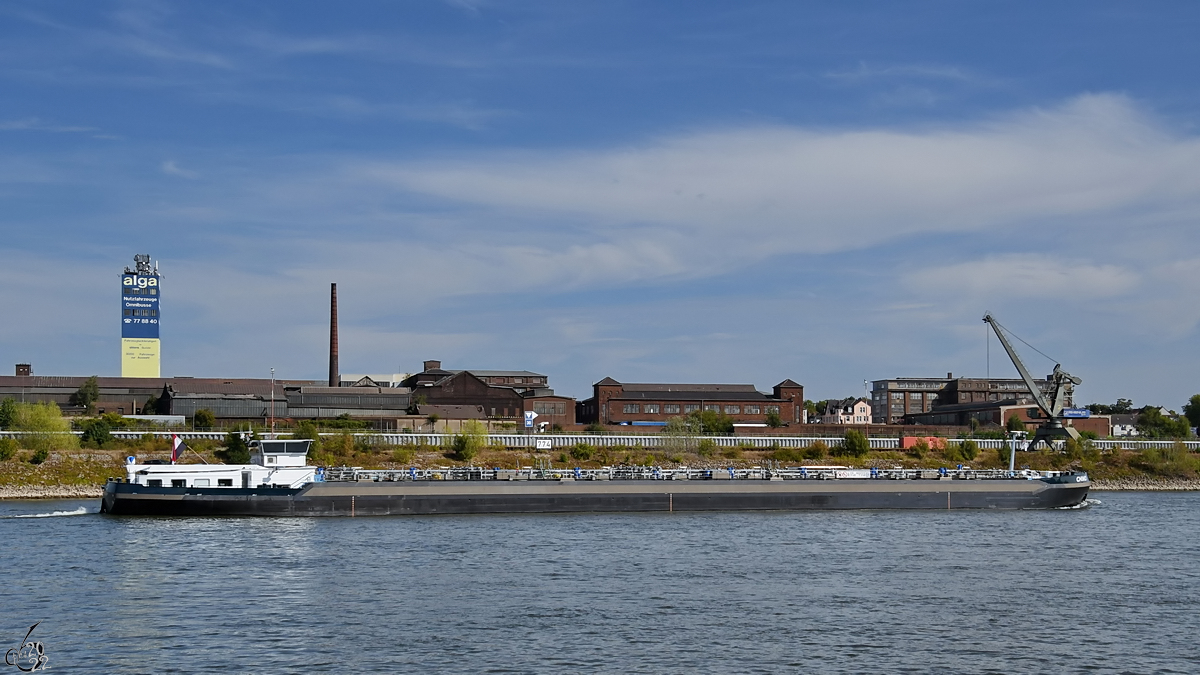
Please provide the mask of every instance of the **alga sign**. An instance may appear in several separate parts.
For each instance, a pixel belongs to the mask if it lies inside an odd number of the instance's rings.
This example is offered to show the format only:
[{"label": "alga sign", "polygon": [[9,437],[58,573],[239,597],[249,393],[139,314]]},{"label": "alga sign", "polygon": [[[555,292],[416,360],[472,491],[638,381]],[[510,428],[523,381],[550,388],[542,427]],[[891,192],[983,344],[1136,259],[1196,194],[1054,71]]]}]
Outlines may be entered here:
[{"label": "alga sign", "polygon": [[160,301],[161,279],[156,270],[149,267],[149,256],[138,256],[134,258],[138,265],[137,271],[126,270],[122,277],[122,308],[121,373],[123,377],[160,377]]}]

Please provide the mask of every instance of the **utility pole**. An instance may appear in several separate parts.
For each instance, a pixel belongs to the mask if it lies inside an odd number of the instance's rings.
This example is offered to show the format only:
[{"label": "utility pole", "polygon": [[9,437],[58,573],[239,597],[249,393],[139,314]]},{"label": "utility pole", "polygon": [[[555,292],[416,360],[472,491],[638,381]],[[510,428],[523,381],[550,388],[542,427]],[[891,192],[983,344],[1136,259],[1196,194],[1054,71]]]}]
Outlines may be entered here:
[{"label": "utility pole", "polygon": [[271,438],[275,440],[275,400],[274,396],[275,388],[275,370],[272,366],[270,370],[271,376],[271,391],[270,389],[271,405],[270,407],[271,413],[270,427],[271,431]]}]

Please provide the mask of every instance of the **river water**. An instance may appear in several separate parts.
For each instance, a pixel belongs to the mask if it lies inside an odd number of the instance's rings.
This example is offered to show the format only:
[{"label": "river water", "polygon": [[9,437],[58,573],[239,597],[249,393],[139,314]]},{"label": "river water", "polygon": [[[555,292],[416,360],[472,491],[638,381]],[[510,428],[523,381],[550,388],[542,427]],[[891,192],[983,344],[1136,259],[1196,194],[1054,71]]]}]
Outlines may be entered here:
[{"label": "river water", "polygon": [[1018,512],[866,512],[469,516],[309,519],[166,519],[99,516],[96,501],[0,502],[0,650],[16,647],[33,623],[52,671],[111,673],[220,672],[543,673],[759,673],[795,672],[1200,673],[1200,493],[1099,493],[1086,509]]}]

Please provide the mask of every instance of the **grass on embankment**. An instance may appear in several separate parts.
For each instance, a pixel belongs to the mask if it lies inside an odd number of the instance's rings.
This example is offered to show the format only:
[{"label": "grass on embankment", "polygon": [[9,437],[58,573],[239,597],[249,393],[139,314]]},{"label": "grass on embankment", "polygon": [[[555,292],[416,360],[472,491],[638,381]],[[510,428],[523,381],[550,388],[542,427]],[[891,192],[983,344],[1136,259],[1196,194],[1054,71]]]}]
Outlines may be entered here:
[{"label": "grass on embankment", "polygon": [[[432,446],[359,445],[335,441],[322,443],[322,447],[310,455],[310,462],[326,466],[354,466],[372,469],[393,469],[472,465],[488,467],[513,468],[549,462],[556,467],[594,468],[617,465],[640,465],[710,467],[749,467],[775,461],[784,466],[817,465],[842,465],[856,467],[953,468],[959,463],[979,469],[1008,467],[1006,455],[996,450],[981,450],[972,460],[965,459],[955,447],[947,450],[928,449],[918,453],[895,451],[872,451],[861,457],[832,456],[826,448],[759,450],[744,448],[708,448],[698,452],[685,449],[626,447],[602,448],[579,444],[570,448],[541,453],[493,447],[481,448],[469,461],[449,449]],[[148,439],[111,447],[51,452],[41,464],[33,464],[33,451],[19,450],[10,458],[0,462],[0,486],[102,485],[108,477],[124,477],[124,456],[137,455],[140,461],[170,458],[168,440]],[[1085,444],[1060,453],[1047,450],[1017,454],[1016,466],[1042,470],[1084,469],[1096,480],[1117,480],[1135,478],[1164,479],[1200,479],[1200,455],[1188,451],[1180,444],[1166,450],[1118,450],[1101,452]],[[183,463],[219,462],[214,453],[220,448],[212,441],[193,443],[193,451],[186,455]]]}]

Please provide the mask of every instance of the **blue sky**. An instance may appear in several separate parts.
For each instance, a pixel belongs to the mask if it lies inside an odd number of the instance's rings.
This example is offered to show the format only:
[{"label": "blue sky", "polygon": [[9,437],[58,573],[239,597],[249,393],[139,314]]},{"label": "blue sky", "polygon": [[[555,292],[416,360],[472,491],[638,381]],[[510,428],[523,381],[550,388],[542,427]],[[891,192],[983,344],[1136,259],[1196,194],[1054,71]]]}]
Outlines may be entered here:
[{"label": "blue sky", "polygon": [[[527,369],[546,373],[559,392],[584,398],[595,380],[752,382],[764,390],[787,376],[806,385],[810,399],[854,395],[868,378],[988,373],[985,310],[1082,379],[1081,402],[1121,398],[1176,407],[1200,389],[1197,323],[1200,319],[1200,101],[1196,3],[1016,2],[339,2],[42,2],[7,2],[0,11],[0,273],[10,297],[0,345],[9,362],[30,361],[38,374],[119,374],[118,272],[142,251],[160,261],[164,280],[163,375],[323,377],[326,368],[328,283],[339,283],[343,372],[405,372],[434,357],[449,367]],[[1013,375],[993,341],[990,372]],[[1048,373],[1054,363],[1024,349],[1034,372]]]}]

